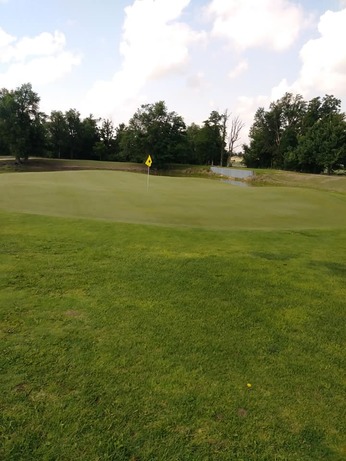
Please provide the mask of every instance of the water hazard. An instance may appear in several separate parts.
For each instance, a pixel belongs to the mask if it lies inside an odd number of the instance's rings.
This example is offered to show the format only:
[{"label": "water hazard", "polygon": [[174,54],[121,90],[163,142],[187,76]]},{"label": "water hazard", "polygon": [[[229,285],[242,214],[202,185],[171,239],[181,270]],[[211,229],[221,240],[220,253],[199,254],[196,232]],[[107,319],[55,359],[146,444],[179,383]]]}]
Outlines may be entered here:
[{"label": "water hazard", "polygon": [[227,183],[237,186],[242,187],[251,187],[250,183],[245,180],[254,176],[253,170],[239,169],[224,167],[216,167],[212,166],[211,171],[216,174],[221,175],[229,179],[222,178],[221,181]]},{"label": "water hazard", "polygon": [[239,180],[223,179],[221,179],[221,183],[222,182],[230,184],[241,187],[251,187],[251,184],[247,182]]}]

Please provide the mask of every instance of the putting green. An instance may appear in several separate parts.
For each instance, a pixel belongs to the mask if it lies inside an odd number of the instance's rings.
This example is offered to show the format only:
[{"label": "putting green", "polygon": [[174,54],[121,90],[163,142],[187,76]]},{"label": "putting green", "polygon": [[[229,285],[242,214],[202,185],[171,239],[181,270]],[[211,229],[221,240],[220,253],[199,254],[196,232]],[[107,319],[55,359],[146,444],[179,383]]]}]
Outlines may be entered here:
[{"label": "putting green", "polygon": [[256,187],[242,188],[219,181],[213,181],[206,179],[151,176],[147,189],[147,175],[115,171],[66,171],[43,173],[11,173],[0,176],[0,208],[9,211],[44,215],[98,219],[122,222],[177,226],[200,227],[214,229],[255,229],[344,228],[346,224],[346,194],[312,189],[285,187]]}]

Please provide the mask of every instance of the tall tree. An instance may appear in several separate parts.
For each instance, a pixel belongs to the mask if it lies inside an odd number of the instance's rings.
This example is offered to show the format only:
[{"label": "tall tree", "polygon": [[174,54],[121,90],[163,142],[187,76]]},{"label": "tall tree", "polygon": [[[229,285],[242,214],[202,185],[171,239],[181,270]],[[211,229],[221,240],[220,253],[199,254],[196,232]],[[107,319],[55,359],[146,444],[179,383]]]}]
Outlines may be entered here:
[{"label": "tall tree", "polygon": [[61,111],[52,111],[48,121],[47,126],[49,145],[51,156],[54,157],[63,158],[67,156],[67,151],[69,143],[68,138],[69,134],[67,121],[64,115]]},{"label": "tall tree", "polygon": [[98,156],[95,152],[95,147],[99,141],[100,137],[99,130],[97,125],[99,120],[95,119],[91,113],[89,116],[82,120],[80,128],[79,139],[80,149],[78,154],[80,158],[86,159],[90,159],[94,158],[98,159]]},{"label": "tall tree", "polygon": [[345,115],[340,112],[341,101],[331,95],[327,95],[323,98],[317,97],[308,102],[304,101],[301,95],[293,95],[287,92],[280,100],[270,104],[269,111],[260,108],[256,113],[254,123],[250,130],[250,145],[244,147],[244,161],[248,167],[270,167],[291,169],[299,171],[318,173],[326,171],[331,172],[344,162],[345,154]]},{"label": "tall tree", "polygon": [[69,158],[71,159],[78,158],[80,154],[81,148],[80,137],[81,139],[81,127],[82,123],[80,117],[80,113],[75,109],[70,109],[65,113],[65,117],[67,125],[68,135],[68,144]]},{"label": "tall tree", "polygon": [[283,168],[285,164],[285,158],[286,154],[297,146],[297,139],[301,131],[302,121],[306,108],[306,104],[301,95],[294,95],[291,93],[286,93],[283,97],[275,102],[271,103],[267,116],[268,125],[269,129],[273,131],[275,143],[272,150],[272,157],[271,161],[272,167],[279,168]]},{"label": "tall tree", "polygon": [[245,145],[244,148],[244,161],[247,167],[256,168],[260,167],[264,168],[268,168],[272,166],[272,154],[275,144],[275,135],[268,122],[268,117],[267,113],[263,107],[259,107],[256,112],[253,125],[251,126],[249,134],[250,142],[249,146]]},{"label": "tall tree", "polygon": [[36,153],[36,149],[40,144],[39,140],[44,142],[42,123],[45,115],[39,112],[40,97],[33,91],[30,83],[26,83],[14,90],[9,91],[5,89],[0,91],[0,119],[1,129],[6,143],[11,154],[20,162],[27,159],[31,154]]},{"label": "tall tree", "polygon": [[208,145],[209,154],[208,155],[208,159],[206,163],[215,164],[219,164],[222,166],[225,153],[226,124],[227,122],[227,114],[221,114],[217,111],[213,110],[210,114],[208,119],[204,123],[202,135],[202,138],[204,138],[204,148]]},{"label": "tall tree", "polygon": [[115,131],[113,123],[110,119],[103,119],[101,125],[99,129],[99,140],[95,146],[95,151],[99,160],[114,160],[116,153],[116,144]]},{"label": "tall tree", "polygon": [[158,166],[173,162],[180,162],[182,151],[181,147],[185,140],[186,134],[186,127],[182,118],[174,112],[168,112],[166,105],[163,100],[153,104],[146,104],[141,106],[136,112],[130,120],[127,129],[123,131],[121,142],[121,155],[124,159],[140,162],[149,154],[152,156],[154,165]]},{"label": "tall tree", "polygon": [[330,94],[323,97],[316,97],[310,100],[306,105],[306,109],[302,118],[300,135],[298,138],[297,148],[291,153],[290,157],[293,161],[294,169],[305,172],[320,173],[325,171],[330,173],[342,164],[345,150],[345,114],[341,113],[341,101]]},{"label": "tall tree", "polygon": [[205,163],[205,159],[207,156],[202,153],[200,148],[201,140],[201,132],[202,130],[200,126],[194,123],[188,126],[186,131],[187,141],[187,154],[188,158],[186,163],[195,164],[200,164],[200,165]]}]

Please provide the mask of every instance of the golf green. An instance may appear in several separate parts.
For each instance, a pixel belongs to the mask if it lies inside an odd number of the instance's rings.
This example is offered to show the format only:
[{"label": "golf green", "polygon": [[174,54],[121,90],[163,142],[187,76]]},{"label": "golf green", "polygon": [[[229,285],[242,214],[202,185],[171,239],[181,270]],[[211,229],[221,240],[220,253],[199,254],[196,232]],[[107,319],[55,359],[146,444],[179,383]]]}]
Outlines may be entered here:
[{"label": "golf green", "polygon": [[100,219],[121,222],[216,229],[237,229],[342,228],[346,226],[346,194],[299,187],[239,187],[219,181],[193,178],[179,178],[152,176],[148,179],[146,175],[112,171],[69,171],[65,172],[35,173],[14,173],[2,175],[0,179],[0,208],[4,210],[44,215]]}]

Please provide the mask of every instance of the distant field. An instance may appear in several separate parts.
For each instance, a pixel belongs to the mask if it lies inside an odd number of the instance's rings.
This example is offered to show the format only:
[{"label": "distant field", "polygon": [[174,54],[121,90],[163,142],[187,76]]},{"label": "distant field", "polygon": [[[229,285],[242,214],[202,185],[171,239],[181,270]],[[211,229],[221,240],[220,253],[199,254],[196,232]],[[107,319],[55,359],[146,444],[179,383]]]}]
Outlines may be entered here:
[{"label": "distant field", "polygon": [[343,461],[346,455],[345,381],[346,177],[319,187],[314,178],[299,179],[298,185],[243,188],[208,179],[152,176],[147,190],[147,175],[115,171],[56,171],[0,174],[0,460],[18,461],[41,460],[126,461],[273,461]]}]

